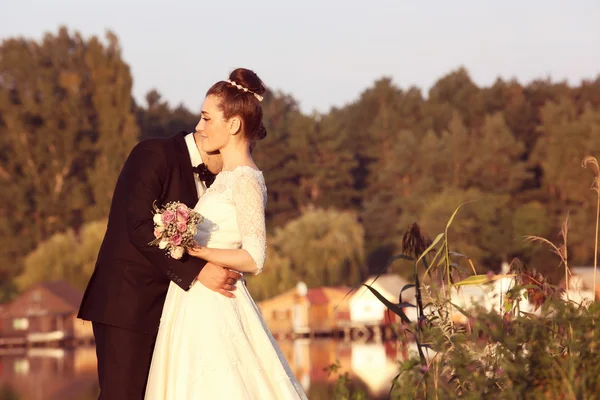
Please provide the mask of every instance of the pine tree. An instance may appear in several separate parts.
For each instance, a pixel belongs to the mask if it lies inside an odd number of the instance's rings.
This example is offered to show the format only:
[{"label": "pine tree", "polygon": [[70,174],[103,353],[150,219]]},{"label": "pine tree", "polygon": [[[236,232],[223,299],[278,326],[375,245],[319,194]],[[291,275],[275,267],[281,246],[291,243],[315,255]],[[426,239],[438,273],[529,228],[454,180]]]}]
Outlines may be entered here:
[{"label": "pine tree", "polygon": [[3,187],[1,214],[5,217],[0,224],[0,233],[6,241],[0,256],[0,265],[9,276],[18,273],[20,258],[53,233],[80,226],[84,219],[106,215],[116,178],[127,154],[136,141],[138,133],[131,107],[131,77],[128,66],[122,61],[116,37],[110,31],[107,35],[108,45],[104,46],[95,38],[86,41],[78,34],[71,35],[62,27],[57,35],[47,34],[41,43],[24,39],[7,39],[0,47],[0,116],[0,157],[3,161],[1,178]]},{"label": "pine tree", "polygon": [[278,94],[273,95],[268,92],[263,102],[264,121],[267,132],[267,137],[256,145],[253,154],[254,159],[258,166],[263,172],[266,180],[268,196],[266,212],[268,227],[280,226],[299,215],[302,207],[302,198],[300,186],[300,179],[303,174],[305,166],[299,163],[297,153],[304,151],[297,143],[303,141],[312,127],[310,119],[300,113],[297,102],[289,96]]},{"label": "pine tree", "polygon": [[517,141],[506,125],[504,118],[501,113],[485,116],[483,125],[480,130],[473,133],[470,141],[471,145],[469,149],[469,161],[465,164],[464,177],[465,187],[474,187],[489,193],[515,193],[523,187],[524,183],[529,177],[526,164],[522,161],[525,147],[521,142]]}]

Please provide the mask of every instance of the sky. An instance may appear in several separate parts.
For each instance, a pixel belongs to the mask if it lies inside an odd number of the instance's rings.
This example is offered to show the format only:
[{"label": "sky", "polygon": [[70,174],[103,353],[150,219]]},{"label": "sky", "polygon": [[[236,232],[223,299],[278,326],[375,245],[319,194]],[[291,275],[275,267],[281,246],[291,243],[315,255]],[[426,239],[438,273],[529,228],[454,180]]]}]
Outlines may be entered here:
[{"label": "sky", "polygon": [[144,105],[144,95],[154,87],[173,106],[182,103],[193,111],[199,111],[206,90],[216,81],[226,79],[230,71],[237,67],[254,69],[270,89],[293,95],[304,112],[326,112],[333,106],[340,107],[357,99],[360,93],[382,77],[391,77],[400,88],[418,86],[427,96],[427,90],[442,76],[462,66],[466,68],[477,85],[488,86],[498,78],[516,79],[525,84],[540,77],[575,84],[600,76],[600,0],[559,1],[553,0],[501,1],[463,0],[414,1],[402,0],[304,0],[297,2],[282,0],[163,0],[0,0],[0,39],[19,36],[40,40],[46,32],[56,33],[61,25],[86,37],[94,35],[103,37],[108,28],[118,36],[125,61],[130,65],[134,81],[133,96]]}]

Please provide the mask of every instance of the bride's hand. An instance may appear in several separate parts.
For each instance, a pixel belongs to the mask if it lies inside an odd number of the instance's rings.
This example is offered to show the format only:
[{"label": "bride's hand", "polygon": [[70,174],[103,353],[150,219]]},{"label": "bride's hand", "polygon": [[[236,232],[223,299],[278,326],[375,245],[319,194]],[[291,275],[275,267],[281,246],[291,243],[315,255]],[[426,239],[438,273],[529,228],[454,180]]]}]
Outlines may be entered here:
[{"label": "bride's hand", "polygon": [[205,259],[205,256],[207,248],[205,247],[197,246],[191,249],[187,249],[187,253],[194,257]]}]

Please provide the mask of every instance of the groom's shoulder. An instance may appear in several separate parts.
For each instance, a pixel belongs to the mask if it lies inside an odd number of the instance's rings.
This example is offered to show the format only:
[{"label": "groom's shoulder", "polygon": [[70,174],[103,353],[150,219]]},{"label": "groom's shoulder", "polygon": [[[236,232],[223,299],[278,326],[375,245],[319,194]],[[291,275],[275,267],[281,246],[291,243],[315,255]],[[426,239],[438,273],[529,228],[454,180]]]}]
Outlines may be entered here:
[{"label": "groom's shoulder", "polygon": [[169,153],[175,149],[178,138],[182,134],[178,134],[169,137],[165,137],[153,138],[145,139],[141,141],[132,149],[132,153],[143,151],[148,151],[162,153],[162,154]]},{"label": "groom's shoulder", "polygon": [[165,139],[159,138],[151,138],[149,139],[145,139],[137,143],[132,150],[132,154],[134,152],[146,150],[163,151],[166,146]]}]

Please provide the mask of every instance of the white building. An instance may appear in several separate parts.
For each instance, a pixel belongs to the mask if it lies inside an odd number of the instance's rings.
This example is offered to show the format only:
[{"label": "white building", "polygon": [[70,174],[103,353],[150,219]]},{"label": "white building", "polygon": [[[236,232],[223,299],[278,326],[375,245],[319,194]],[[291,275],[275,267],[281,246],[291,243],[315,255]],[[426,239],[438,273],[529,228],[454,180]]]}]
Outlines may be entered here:
[{"label": "white building", "polygon": [[[570,276],[569,283],[569,290],[564,293],[564,298],[573,301],[578,304],[583,303],[588,303],[594,301],[594,267],[572,267],[570,270],[572,275]],[[600,292],[600,267],[596,274],[596,293]]]},{"label": "white building", "polygon": [[[451,293],[452,298],[451,302],[464,310],[468,310],[477,307],[481,307],[488,311],[494,310],[499,313],[505,312],[505,306],[506,296],[509,290],[515,286],[515,277],[503,277],[488,283],[479,285],[469,285],[453,287]],[[520,310],[526,312],[535,313],[534,306],[521,294],[518,304]],[[459,321],[466,321],[466,317],[455,308],[453,315],[454,320]],[[509,265],[505,261],[502,265],[501,275],[509,275]]]},{"label": "white building", "polygon": [[[387,307],[367,288],[362,286],[351,295],[349,300],[350,314],[350,320],[353,325],[381,325],[389,322]],[[364,284],[369,285],[392,303],[398,303],[400,293],[403,287],[410,282],[396,274],[382,274],[375,281],[375,276],[370,277]],[[403,292],[403,302],[409,302],[414,304],[414,288]]]}]

